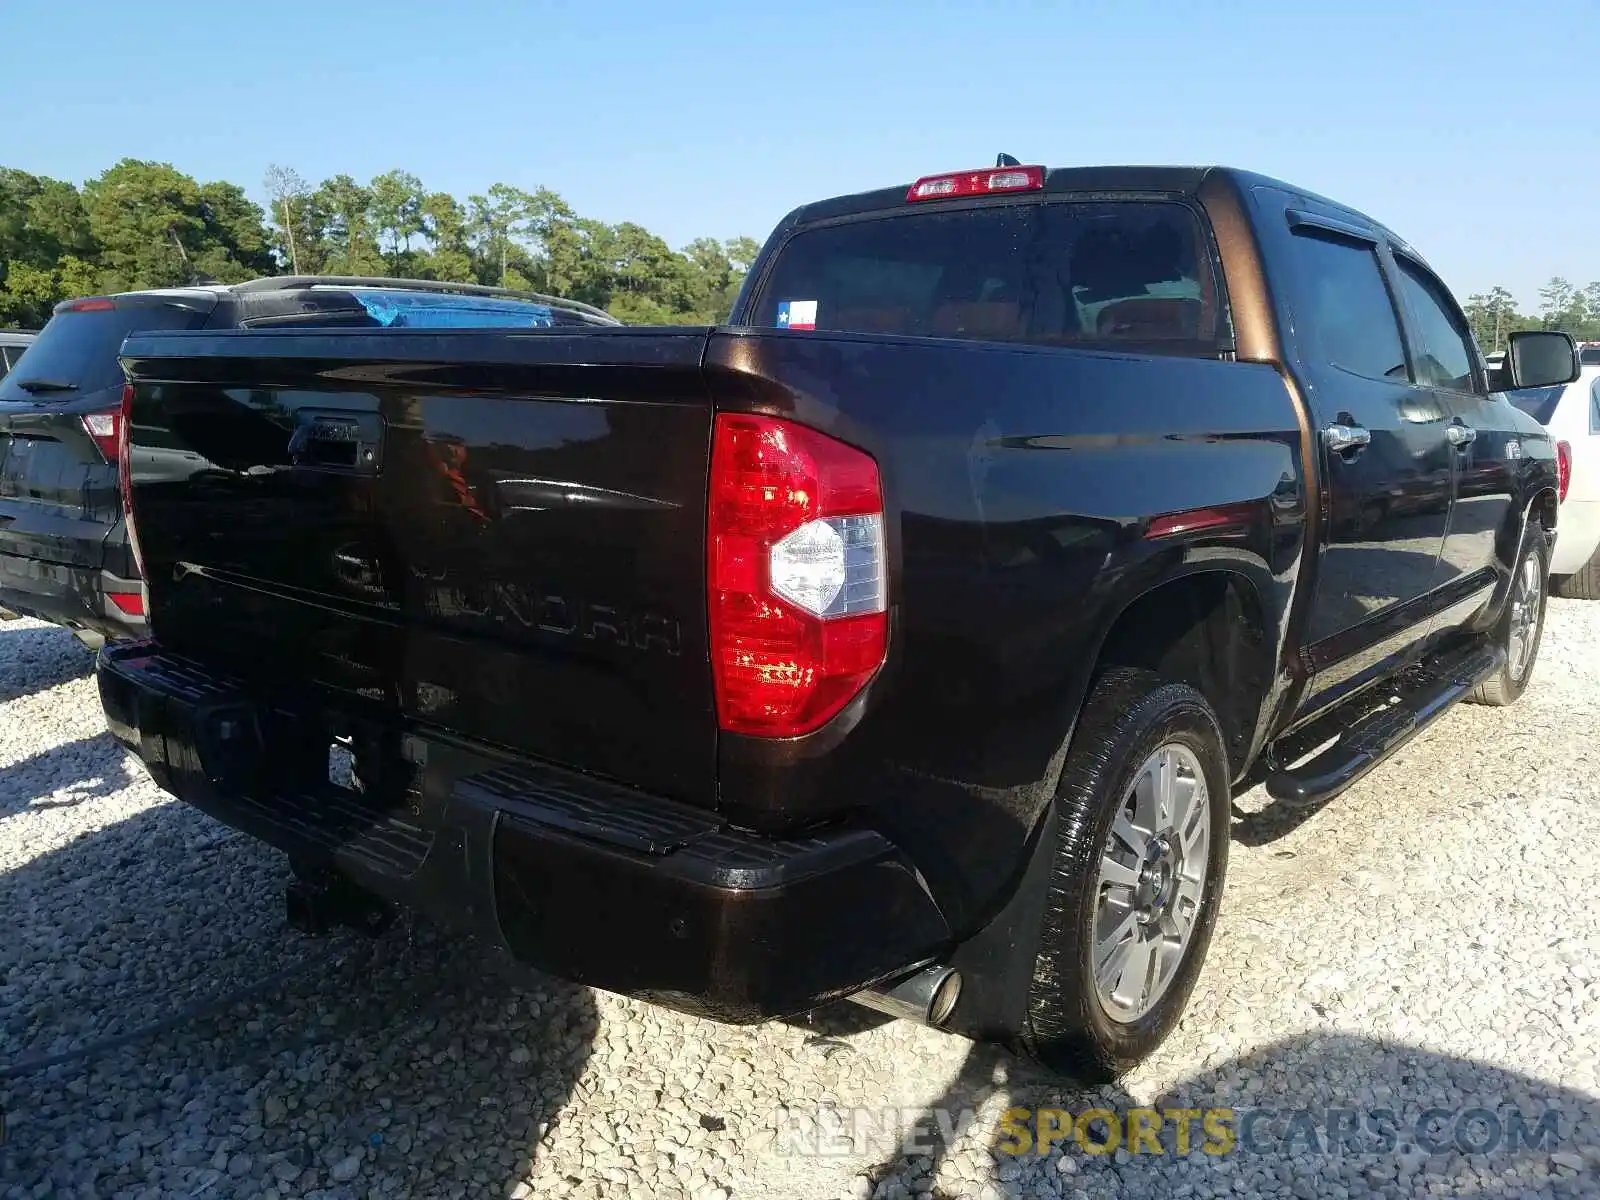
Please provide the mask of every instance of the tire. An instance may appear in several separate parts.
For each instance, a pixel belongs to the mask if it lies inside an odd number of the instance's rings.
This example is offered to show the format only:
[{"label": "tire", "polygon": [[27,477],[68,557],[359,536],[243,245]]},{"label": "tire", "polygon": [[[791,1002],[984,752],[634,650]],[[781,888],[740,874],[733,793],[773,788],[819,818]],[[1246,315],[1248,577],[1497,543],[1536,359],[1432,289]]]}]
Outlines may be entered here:
[{"label": "tire", "polygon": [[[1031,986],[1022,1050],[1046,1068],[1086,1083],[1105,1082],[1125,1072],[1155,1050],[1176,1025],[1203,963],[1218,911],[1227,864],[1231,781],[1223,736],[1215,714],[1200,692],[1143,670],[1113,668],[1098,681],[1088,700],[1056,793],[1058,838]],[[1141,818],[1138,803],[1151,793],[1135,789],[1162,754],[1177,768],[1174,779],[1204,781],[1203,801],[1192,786],[1187,793],[1208,821],[1206,847],[1201,851],[1197,834],[1176,862],[1160,857],[1133,887],[1120,878],[1102,882],[1103,856],[1118,858],[1123,879],[1136,856],[1133,842],[1150,820]],[[1122,973],[1105,996],[1093,973],[1098,919],[1102,935],[1136,922],[1125,944]],[[1144,945],[1162,945],[1164,938],[1148,936],[1188,913],[1187,933],[1163,961],[1141,953]],[[1141,961],[1156,964],[1158,987],[1145,990],[1131,981]],[[1125,832],[1112,844],[1113,823],[1132,803]],[[1147,926],[1135,913],[1160,913]],[[1146,855],[1158,853],[1152,840],[1144,840]],[[1192,880],[1197,864],[1203,864],[1203,880]]]},{"label": "tire", "polygon": [[[1472,702],[1492,706],[1508,706],[1520,698],[1532,676],[1544,627],[1549,588],[1549,548],[1542,524],[1530,524],[1502,615],[1490,635],[1492,643],[1506,651],[1507,661],[1500,669],[1477,685],[1469,698]],[[1525,606],[1532,604],[1532,628],[1524,631],[1528,640],[1526,652],[1522,653],[1514,637],[1518,626],[1529,618]]]},{"label": "tire", "polygon": [[1558,597],[1570,599],[1593,600],[1600,599],[1600,547],[1595,552],[1579,571],[1569,575],[1553,577],[1552,589]]}]

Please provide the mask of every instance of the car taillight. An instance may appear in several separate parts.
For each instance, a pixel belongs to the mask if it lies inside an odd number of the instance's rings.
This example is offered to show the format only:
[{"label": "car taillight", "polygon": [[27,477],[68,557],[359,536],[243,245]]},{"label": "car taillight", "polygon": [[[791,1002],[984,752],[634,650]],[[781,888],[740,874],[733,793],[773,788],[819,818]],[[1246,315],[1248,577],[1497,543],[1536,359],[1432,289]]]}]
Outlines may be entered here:
[{"label": "car taillight", "polygon": [[117,463],[120,450],[119,430],[121,423],[121,408],[114,408],[105,411],[86,414],[81,417],[81,421],[87,433],[94,442],[107,463]]},{"label": "car taillight", "polygon": [[924,177],[916,181],[908,191],[906,198],[908,202],[1043,189],[1044,183],[1044,168],[1039,166],[1017,166],[984,169]]},{"label": "car taillight", "polygon": [[133,617],[143,617],[145,612],[145,606],[143,594],[139,592],[132,593],[107,593],[107,599],[121,612],[125,615]]},{"label": "car taillight", "polygon": [[125,384],[122,394],[117,430],[118,434],[116,460],[118,464],[118,481],[121,498],[125,533],[135,565],[141,577],[145,576],[144,562],[136,535],[132,499],[130,442],[132,421],[133,388],[131,384]]},{"label": "car taillight", "polygon": [[1572,467],[1572,455],[1571,446],[1569,442],[1563,440],[1556,443],[1558,475],[1558,502],[1564,502],[1567,497],[1571,481]]},{"label": "car taillight", "polygon": [[756,736],[791,737],[814,731],[833,717],[866,685],[884,661],[887,645],[887,595],[882,488],[876,463],[869,455],[798,424],[759,415],[719,414],[714,427],[708,509],[708,600],[712,667],[719,724],[723,730]]}]

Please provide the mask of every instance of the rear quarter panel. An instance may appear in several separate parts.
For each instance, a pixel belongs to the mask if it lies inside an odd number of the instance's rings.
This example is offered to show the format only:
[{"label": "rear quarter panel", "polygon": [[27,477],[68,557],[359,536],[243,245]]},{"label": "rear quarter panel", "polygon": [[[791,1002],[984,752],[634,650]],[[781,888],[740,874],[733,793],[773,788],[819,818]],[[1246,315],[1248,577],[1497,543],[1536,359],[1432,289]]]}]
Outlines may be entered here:
[{"label": "rear quarter panel", "polygon": [[[1101,642],[1120,612],[1155,585],[1192,571],[1233,571],[1250,581],[1275,649],[1281,647],[1290,595],[1302,548],[1306,497],[1297,416],[1280,375],[1271,366],[923,339],[735,329],[712,338],[706,370],[717,407],[790,416],[872,453],[880,465],[888,513],[892,640],[886,668],[851,709],[817,735],[779,744],[723,735],[718,746],[722,803],[757,825],[861,806],[915,857],[957,925],[983,912],[1018,865],[1021,847],[1052,792]],[[1227,528],[1153,539],[1144,536],[1154,515],[1239,505],[1244,518]]]}]

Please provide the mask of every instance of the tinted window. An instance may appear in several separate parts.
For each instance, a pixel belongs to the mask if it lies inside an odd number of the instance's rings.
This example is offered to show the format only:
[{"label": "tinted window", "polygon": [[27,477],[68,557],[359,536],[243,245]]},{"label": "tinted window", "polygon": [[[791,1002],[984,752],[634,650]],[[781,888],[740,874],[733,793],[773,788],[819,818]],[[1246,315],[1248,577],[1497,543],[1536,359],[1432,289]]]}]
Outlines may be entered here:
[{"label": "tinted window", "polygon": [[1299,324],[1316,357],[1363,377],[1409,381],[1398,320],[1372,246],[1304,232],[1295,235],[1304,300]]},{"label": "tinted window", "polygon": [[963,210],[930,208],[803,230],[784,244],[753,305],[749,322],[763,326],[1067,345],[1139,344],[1175,352],[1214,352],[1219,320],[1216,289],[1195,214],[1179,203],[1131,202],[1107,203],[1032,203]]},{"label": "tinted window", "polygon": [[1580,365],[1600,365],[1600,345],[1594,346],[1585,346],[1580,349]]},{"label": "tinted window", "polygon": [[1417,344],[1414,348],[1417,382],[1427,385],[1466,391],[1475,391],[1472,374],[1470,333],[1436,279],[1405,259],[1396,259],[1400,274],[1400,286],[1415,324]]},{"label": "tinted window", "polygon": [[1600,433],[1600,377],[1596,377],[1591,386],[1591,396],[1590,417],[1591,433]]},{"label": "tinted window", "polygon": [[[0,346],[0,368],[8,367],[15,368],[30,343],[26,342],[2,342]],[[1,374],[4,369],[0,369]]]},{"label": "tinted window", "polygon": [[[25,365],[0,380],[0,399],[66,400],[80,392],[103,390],[119,386],[123,378],[116,355],[129,333],[139,330],[165,330],[199,328],[207,315],[165,304],[120,304],[112,309],[62,312],[53,316],[28,350]],[[36,379],[73,385],[68,389],[32,393],[19,385]]]}]

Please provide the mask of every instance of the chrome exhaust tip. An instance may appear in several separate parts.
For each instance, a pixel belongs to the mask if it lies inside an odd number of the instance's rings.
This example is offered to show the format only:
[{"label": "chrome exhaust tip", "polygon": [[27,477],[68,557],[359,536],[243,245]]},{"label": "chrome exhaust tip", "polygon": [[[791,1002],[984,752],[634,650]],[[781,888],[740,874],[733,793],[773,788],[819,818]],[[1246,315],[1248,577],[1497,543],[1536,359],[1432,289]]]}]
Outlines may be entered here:
[{"label": "chrome exhaust tip", "polygon": [[858,1004],[894,1017],[937,1027],[945,1023],[953,1013],[960,996],[962,981],[960,973],[950,966],[936,965],[923,968],[893,983],[855,993],[848,998]]}]

